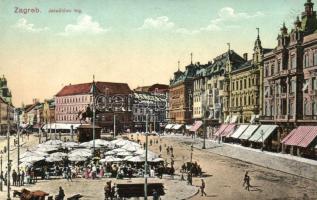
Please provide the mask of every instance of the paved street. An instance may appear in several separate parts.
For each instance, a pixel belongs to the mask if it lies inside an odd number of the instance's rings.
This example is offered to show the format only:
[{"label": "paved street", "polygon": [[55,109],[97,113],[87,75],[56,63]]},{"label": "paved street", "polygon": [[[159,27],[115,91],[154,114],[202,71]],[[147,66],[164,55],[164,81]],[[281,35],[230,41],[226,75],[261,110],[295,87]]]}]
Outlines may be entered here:
[{"label": "paved street", "polygon": [[[296,176],[247,163],[234,159],[217,155],[208,151],[195,148],[193,155],[193,162],[197,161],[201,166],[205,173],[203,178],[206,180],[206,189],[207,197],[202,197],[197,195],[192,199],[317,199],[317,182]],[[173,146],[174,150],[176,171],[178,172],[182,163],[190,160],[190,149],[191,141],[185,138],[176,136],[178,137],[162,137],[162,146]],[[252,186],[250,191],[246,191],[242,186],[245,171],[249,171]],[[193,183],[198,186],[200,185],[200,178],[194,178]],[[158,153],[158,145],[154,145],[149,147]],[[166,148],[163,147],[163,157],[166,157]]]},{"label": "paved street", "polygon": [[[213,149],[210,145],[206,150],[200,150],[201,144],[198,140],[195,140],[195,147],[193,153],[193,162],[197,162],[202,168],[205,173],[202,178],[205,180],[207,197],[201,197],[200,194],[196,194],[199,188],[201,181],[199,176],[193,179],[193,187],[187,185],[185,181],[180,181],[180,166],[185,162],[190,161],[190,146],[192,143],[191,139],[179,136],[168,136],[160,137],[150,136],[149,140],[158,140],[160,144],[154,144],[148,148],[159,154],[159,145],[163,146],[162,157],[170,164],[170,158],[166,153],[166,146],[173,146],[174,150],[176,175],[175,180],[171,180],[169,176],[164,176],[162,180],[158,180],[164,183],[166,195],[161,199],[183,199],[189,197],[194,200],[203,199],[317,199],[317,182],[303,178],[278,171],[262,167],[234,159],[218,155],[210,151]],[[105,182],[109,179],[93,180],[77,179],[72,182],[68,182],[62,179],[47,181],[40,181],[34,185],[26,185],[25,187],[32,190],[40,189],[52,194],[56,194],[60,185],[65,189],[66,195],[70,195],[79,193],[85,195],[84,200],[95,200],[103,198],[103,189]],[[242,187],[244,174],[247,169],[251,178],[251,190],[247,191]],[[31,136],[29,141],[25,142],[22,152],[38,143],[38,138]],[[5,191],[0,193],[0,199],[7,197]],[[12,150],[12,158],[16,159],[16,150]],[[138,139],[144,142],[144,137],[139,135]],[[131,181],[144,181],[141,179],[135,179]],[[134,135],[133,139],[137,139],[136,135]],[[123,180],[128,182],[129,180]]]}]

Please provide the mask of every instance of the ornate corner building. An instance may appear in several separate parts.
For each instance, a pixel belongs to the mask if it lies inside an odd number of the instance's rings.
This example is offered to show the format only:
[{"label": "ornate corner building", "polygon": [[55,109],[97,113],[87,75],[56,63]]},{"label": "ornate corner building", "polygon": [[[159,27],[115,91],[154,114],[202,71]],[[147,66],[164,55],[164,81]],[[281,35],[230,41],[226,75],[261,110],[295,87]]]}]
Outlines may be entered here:
[{"label": "ornate corner building", "polygon": [[281,137],[287,134],[291,129],[300,125],[311,125],[317,123],[317,33],[317,22],[316,13],[313,9],[314,3],[308,0],[305,4],[305,11],[302,12],[301,19],[299,17],[295,20],[294,25],[290,32],[289,32],[284,23],[280,30],[280,33],[277,38],[277,46],[271,52],[265,53],[263,58],[264,66],[264,77],[263,88],[264,94],[263,116],[261,121],[264,123],[273,123],[277,124],[281,127],[280,131]]}]

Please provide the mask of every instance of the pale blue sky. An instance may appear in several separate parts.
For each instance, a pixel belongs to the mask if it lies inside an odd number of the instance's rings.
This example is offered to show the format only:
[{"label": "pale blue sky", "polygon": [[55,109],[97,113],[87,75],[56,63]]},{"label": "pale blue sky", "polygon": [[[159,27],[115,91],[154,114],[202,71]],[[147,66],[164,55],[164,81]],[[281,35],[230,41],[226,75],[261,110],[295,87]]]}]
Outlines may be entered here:
[{"label": "pale blue sky", "polygon": [[[32,98],[45,98],[52,97],[65,84],[91,81],[92,74],[96,74],[96,80],[105,81],[128,82],[131,88],[142,85],[146,85],[158,82],[167,84],[173,73],[177,68],[177,61],[180,60],[183,69],[190,60],[190,52],[194,53],[194,61],[204,63],[227,50],[226,42],[230,42],[232,48],[241,55],[246,52],[251,53],[256,35],[256,27],[260,27],[263,47],[274,47],[276,43],[276,36],[284,20],[290,29],[296,17],[304,8],[305,0],[194,0],[102,0],[36,0],[2,0],[0,4],[0,24],[2,32],[0,39],[0,72],[7,76],[14,98],[14,102],[18,107],[22,101],[26,103],[31,102]],[[34,14],[14,14],[14,7],[25,8],[39,8],[42,13]],[[47,13],[52,8],[80,9],[83,13]]]}]

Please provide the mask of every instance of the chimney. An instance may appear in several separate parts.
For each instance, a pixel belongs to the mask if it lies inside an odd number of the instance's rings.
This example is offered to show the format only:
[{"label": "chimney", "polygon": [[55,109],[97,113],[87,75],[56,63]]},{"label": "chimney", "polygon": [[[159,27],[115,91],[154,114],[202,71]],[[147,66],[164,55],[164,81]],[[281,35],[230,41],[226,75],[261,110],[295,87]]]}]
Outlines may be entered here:
[{"label": "chimney", "polygon": [[248,61],[248,53],[244,53],[243,56],[244,60]]}]

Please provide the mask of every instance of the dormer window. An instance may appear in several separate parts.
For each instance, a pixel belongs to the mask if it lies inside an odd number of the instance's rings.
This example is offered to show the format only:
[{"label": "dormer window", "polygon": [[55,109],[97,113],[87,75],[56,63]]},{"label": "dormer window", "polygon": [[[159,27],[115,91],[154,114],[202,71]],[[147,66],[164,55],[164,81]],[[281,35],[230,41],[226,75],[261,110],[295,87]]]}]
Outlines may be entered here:
[{"label": "dormer window", "polygon": [[308,54],[307,52],[304,56],[304,68],[308,68],[309,66],[309,59]]}]

